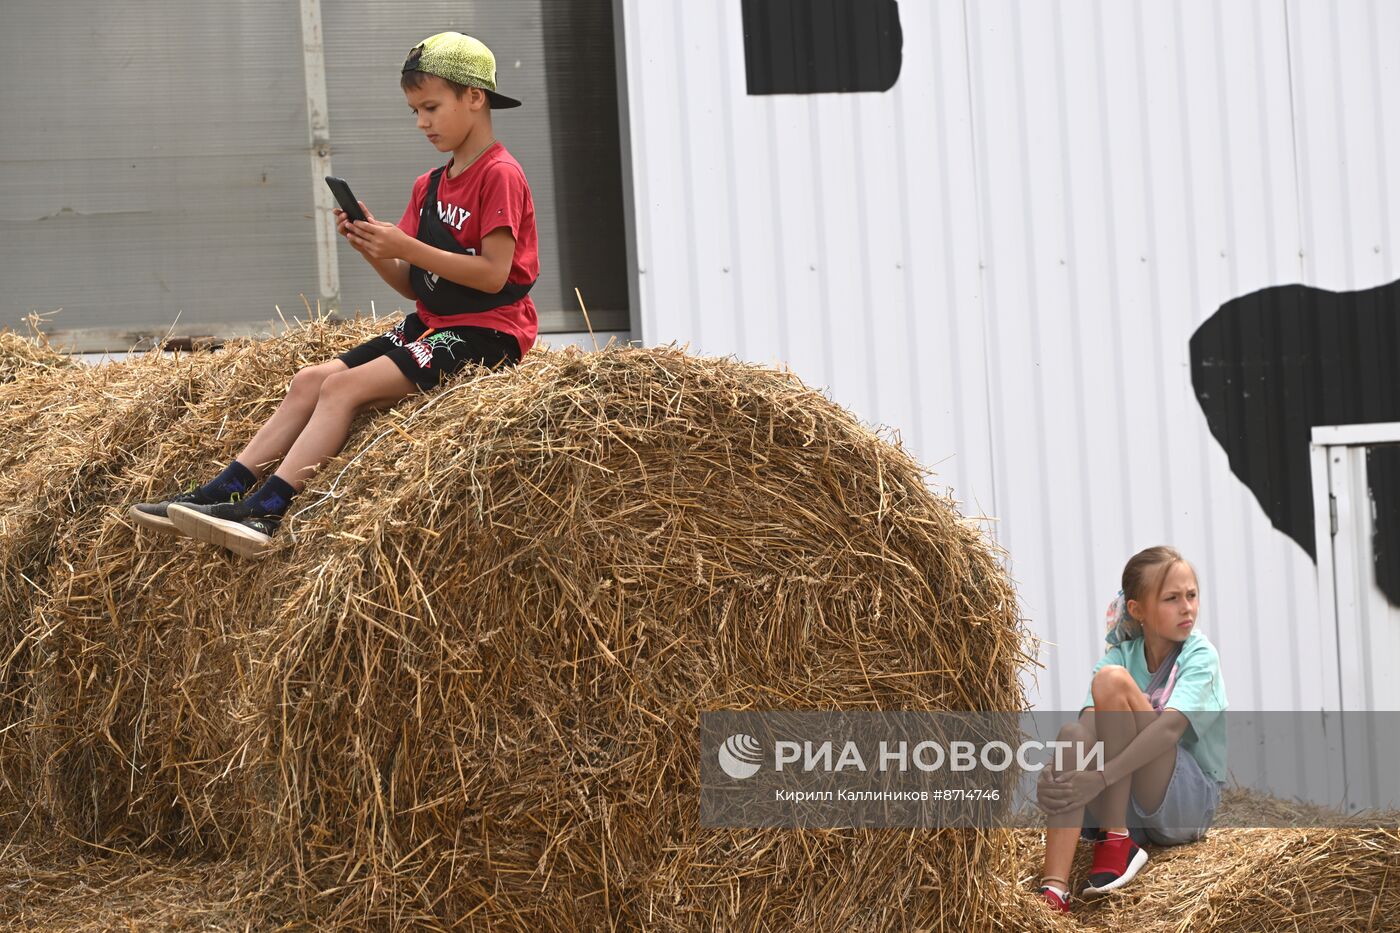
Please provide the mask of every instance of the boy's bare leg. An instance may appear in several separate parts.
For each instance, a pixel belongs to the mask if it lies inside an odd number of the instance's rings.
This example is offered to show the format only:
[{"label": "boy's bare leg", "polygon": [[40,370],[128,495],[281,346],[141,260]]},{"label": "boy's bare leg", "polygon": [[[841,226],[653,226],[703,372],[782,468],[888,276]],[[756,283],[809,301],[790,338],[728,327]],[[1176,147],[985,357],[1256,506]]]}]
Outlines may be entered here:
[{"label": "boy's bare leg", "polygon": [[307,424],[316,406],[323,382],[330,374],[347,371],[348,367],[343,361],[338,359],[299,370],[293,377],[286,397],[273,415],[235,458],[261,480],[272,463],[283,457],[289,450]]},{"label": "boy's bare leg", "polygon": [[330,374],[324,378],[312,413],[274,474],[299,491],[313,472],[326,460],[338,454],[347,440],[351,423],[360,411],[388,408],[418,391],[418,387],[406,377],[389,357],[380,357],[357,367]]},{"label": "boy's bare leg", "polygon": [[[1096,731],[1104,746],[1104,761],[1110,761],[1127,748],[1141,730],[1150,725],[1159,715],[1125,669],[1111,666],[1101,669],[1093,681],[1092,689],[1096,712]],[[1120,780],[1102,793],[1096,810],[1108,825],[1100,827],[1111,832],[1127,833],[1126,819],[1130,792],[1136,789],[1139,805],[1151,812],[1163,800],[1175,763],[1175,748],[1149,762],[1128,778]]]}]

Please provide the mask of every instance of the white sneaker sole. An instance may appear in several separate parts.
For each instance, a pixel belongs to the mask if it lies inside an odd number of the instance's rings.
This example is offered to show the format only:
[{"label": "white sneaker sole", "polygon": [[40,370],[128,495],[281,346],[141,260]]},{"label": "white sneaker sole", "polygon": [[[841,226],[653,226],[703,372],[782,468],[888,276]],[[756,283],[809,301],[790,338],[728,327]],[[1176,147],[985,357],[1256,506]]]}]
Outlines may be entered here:
[{"label": "white sneaker sole", "polygon": [[141,527],[151,530],[169,533],[173,533],[177,530],[170,519],[140,511],[135,505],[128,510],[129,517]]},{"label": "white sneaker sole", "polygon": [[1122,875],[1102,887],[1085,887],[1081,894],[1081,898],[1094,898],[1120,888],[1129,883],[1148,860],[1148,853],[1140,847],[1136,854],[1130,861]]},{"label": "white sneaker sole", "polygon": [[197,540],[221,546],[242,557],[253,557],[262,555],[271,538],[236,522],[209,516],[180,505],[172,505],[166,510],[176,530]]}]

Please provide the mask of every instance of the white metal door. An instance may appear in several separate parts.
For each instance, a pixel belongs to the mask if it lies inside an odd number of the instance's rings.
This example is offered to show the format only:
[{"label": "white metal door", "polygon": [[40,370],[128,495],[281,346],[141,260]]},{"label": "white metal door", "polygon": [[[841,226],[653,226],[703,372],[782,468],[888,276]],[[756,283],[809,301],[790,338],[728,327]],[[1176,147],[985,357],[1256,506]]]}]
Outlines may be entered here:
[{"label": "white metal door", "polygon": [[1394,722],[1394,718],[1350,714],[1400,710],[1400,607],[1392,605],[1378,583],[1375,561],[1376,510],[1368,468],[1368,454],[1378,447],[1400,445],[1400,423],[1386,423],[1313,428],[1313,484],[1317,519],[1320,621],[1330,632],[1323,642],[1330,650],[1332,709],[1349,714],[1344,720],[1342,742],[1349,799],[1400,802],[1400,780],[1379,765],[1395,760],[1400,738],[1380,721]]},{"label": "white metal door", "polygon": [[[1335,630],[1336,670],[1335,708],[1348,711],[1375,710],[1400,710],[1400,608],[1392,606],[1376,581],[1374,558],[1375,511],[1367,473],[1367,454],[1372,448],[1400,444],[1400,423],[1314,427],[1314,489],[1318,504],[1318,560],[1323,623],[1330,617]],[[1319,454],[1326,478],[1318,476]]]}]

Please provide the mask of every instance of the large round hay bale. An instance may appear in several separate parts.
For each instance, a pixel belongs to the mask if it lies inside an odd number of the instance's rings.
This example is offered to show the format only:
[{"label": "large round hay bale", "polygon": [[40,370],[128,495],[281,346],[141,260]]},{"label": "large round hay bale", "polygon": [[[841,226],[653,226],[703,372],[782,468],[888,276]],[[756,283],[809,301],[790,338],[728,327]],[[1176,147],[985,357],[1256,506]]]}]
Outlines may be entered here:
[{"label": "large round hay bale", "polygon": [[[535,355],[520,369],[457,386],[359,456],[338,480],[339,495],[314,508],[283,558],[303,565],[302,586],[279,610],[282,627],[267,664],[259,665],[260,697],[275,698],[284,799],[259,828],[265,851],[294,851],[320,886],[355,892],[348,909],[388,914],[409,904],[445,920],[473,913],[495,928],[604,929],[608,924],[689,930],[719,912],[727,928],[760,905],[774,927],[888,925],[893,917],[986,916],[973,864],[991,857],[985,837],[965,833],[851,832],[723,832],[699,828],[697,715],[704,709],[1019,709],[1023,638],[1013,592],[992,551],[906,454],[789,374],[665,349]],[[916,904],[889,894],[922,890]]]},{"label": "large round hay bale", "polygon": [[[1019,923],[1036,907],[1016,895],[1007,833],[968,831],[724,831],[700,827],[698,714],[705,709],[1020,709],[1025,644],[1013,592],[991,548],[905,453],[787,373],[665,350],[534,353],[517,370],[472,378],[374,419],[301,498],[279,545],[261,562],[245,562],[174,539],[137,538],[119,513],[182,465],[215,463],[246,439],[208,394],[161,430],[163,445],[111,482],[109,512],[68,536],[62,562],[72,571],[34,613],[48,640],[39,680],[52,810],[87,836],[259,858],[267,874],[305,885],[302,909],[322,926],[473,926],[499,930],[727,929],[761,920],[769,929],[972,929]],[[230,417],[244,429],[278,399],[294,366],[267,371]]]},{"label": "large round hay bale", "polygon": [[[272,342],[240,341],[224,353],[169,357],[151,353],[100,367],[71,364],[40,343],[41,352],[0,385],[0,584],[0,816],[47,814],[57,798],[37,791],[45,774],[58,775],[64,795],[88,801],[88,807],[123,806],[126,797],[99,794],[91,782],[73,777],[100,774],[94,769],[55,768],[52,761],[75,750],[67,726],[78,716],[101,720],[122,713],[121,703],[88,704],[120,683],[139,692],[150,687],[149,673],[110,665],[108,633],[127,621],[113,606],[85,605],[75,626],[65,628],[42,611],[53,600],[78,604],[109,591],[99,577],[115,573],[140,584],[154,568],[130,549],[109,549],[96,536],[105,524],[125,521],[124,509],[111,507],[114,499],[130,503],[166,491],[169,483],[209,470],[214,461],[191,463],[189,440],[180,436],[181,426],[194,429],[212,454],[244,440],[241,416],[264,419],[281,396],[273,387],[280,374],[360,339],[373,327],[333,327],[317,322]],[[36,668],[52,689],[54,669],[65,665],[64,657],[80,658],[73,696],[51,689],[35,694]],[[117,736],[97,728],[95,739],[125,761]],[[181,462],[177,473],[151,472],[172,460]],[[88,821],[78,821],[83,836],[100,835]],[[82,620],[93,615],[103,620],[94,632]]]},{"label": "large round hay bale", "polygon": [[[0,387],[0,433],[22,439],[10,471],[0,466],[0,594],[7,623],[0,636],[20,643],[0,671],[14,686],[10,695],[25,696],[29,711],[8,734],[11,770],[24,769],[23,795],[68,832],[86,839],[130,842],[157,839],[170,846],[204,847],[179,835],[190,824],[160,791],[179,793],[189,773],[172,782],[160,762],[197,768],[205,761],[172,750],[190,745],[191,723],[161,718],[171,705],[218,689],[202,685],[189,693],[159,661],[169,650],[199,678],[211,676],[222,641],[215,629],[189,623],[179,600],[163,587],[184,562],[201,566],[212,555],[170,547],[143,547],[126,514],[131,503],[161,498],[192,479],[207,478],[231,458],[277,407],[295,370],[331,357],[383,328],[382,322],[362,321],[342,326],[316,320],[271,340],[236,340],[219,352],[167,357],[155,353]],[[189,613],[213,621],[220,606],[196,598]],[[150,694],[157,686],[177,691],[157,704]],[[235,723],[215,716],[220,735],[226,739]],[[212,583],[205,591],[225,596],[238,592]]]},{"label": "large round hay bale", "polygon": [[[38,700],[32,693],[32,669],[46,633],[36,625],[33,608],[53,592],[51,571],[76,522],[92,524],[98,516],[92,509],[105,501],[111,478],[146,457],[153,423],[178,417],[189,390],[178,367],[145,359],[125,368],[38,365],[20,369],[0,387],[0,539],[0,813],[35,803],[37,774],[31,744]],[[60,563],[61,577],[68,578],[67,568]]]}]

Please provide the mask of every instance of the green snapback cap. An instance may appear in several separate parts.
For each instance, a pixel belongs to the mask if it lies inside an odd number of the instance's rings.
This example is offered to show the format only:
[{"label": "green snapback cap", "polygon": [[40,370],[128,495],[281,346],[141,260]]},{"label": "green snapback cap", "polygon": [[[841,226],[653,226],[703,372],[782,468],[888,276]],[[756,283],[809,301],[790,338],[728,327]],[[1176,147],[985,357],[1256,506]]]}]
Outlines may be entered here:
[{"label": "green snapback cap", "polygon": [[402,68],[403,72],[417,71],[437,76],[464,85],[484,90],[493,109],[507,109],[521,106],[521,101],[496,92],[496,64],[494,55],[486,45],[475,38],[456,32],[442,32],[429,37],[411,50]]}]

